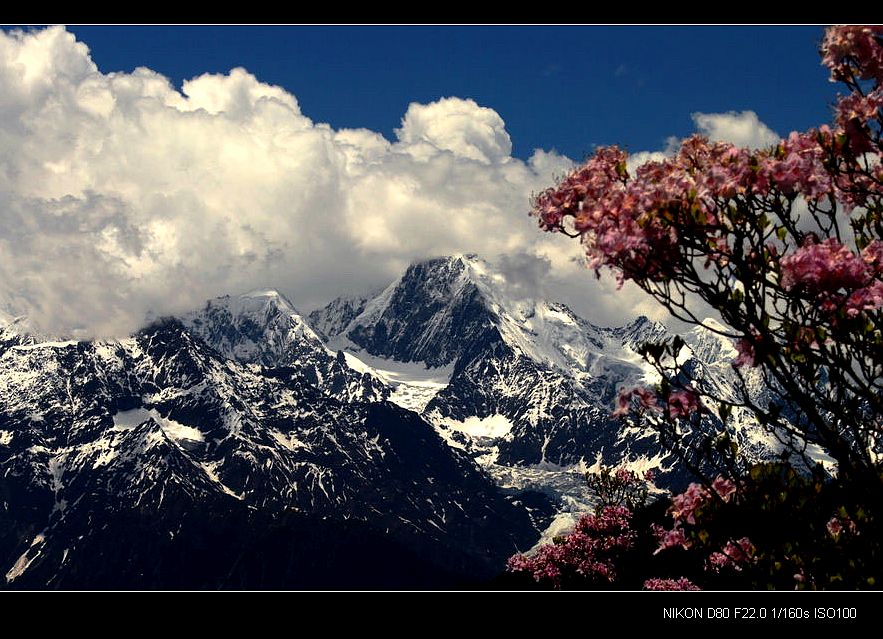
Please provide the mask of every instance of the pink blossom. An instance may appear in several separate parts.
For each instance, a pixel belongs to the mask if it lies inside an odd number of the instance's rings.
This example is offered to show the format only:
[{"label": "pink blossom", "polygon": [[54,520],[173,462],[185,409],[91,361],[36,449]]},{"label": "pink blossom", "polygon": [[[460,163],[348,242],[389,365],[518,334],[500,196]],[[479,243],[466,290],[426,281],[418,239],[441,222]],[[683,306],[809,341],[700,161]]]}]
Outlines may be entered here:
[{"label": "pink blossom", "polygon": [[706,568],[718,573],[721,569],[730,565],[730,560],[724,553],[718,552],[712,552],[707,559]]},{"label": "pink blossom", "polygon": [[841,533],[843,528],[840,520],[836,517],[832,517],[826,524],[827,529],[830,535],[836,539]]},{"label": "pink blossom", "polygon": [[883,307],[883,281],[875,280],[871,284],[853,292],[849,295],[844,304],[847,316],[854,317],[864,311],[869,311],[878,309]]},{"label": "pink blossom", "polygon": [[735,542],[729,541],[724,547],[723,551],[735,564],[742,564],[747,562],[754,557],[756,551],[755,547],[748,537],[743,537]]},{"label": "pink blossom", "polygon": [[568,570],[587,577],[613,583],[616,578],[616,569],[614,561],[619,554],[631,548],[637,535],[630,527],[631,511],[623,506],[606,506],[597,513],[581,517],[573,531],[556,543],[543,545],[532,556],[516,555],[509,559],[507,566],[511,572],[529,572],[537,582],[546,581],[559,588],[563,576]]},{"label": "pink blossom", "polygon": [[[878,241],[872,242],[859,256],[833,238],[817,244],[811,236],[805,244],[790,255],[781,260],[781,284],[787,290],[798,289],[816,296],[820,310],[830,313],[842,308],[848,317],[855,317],[861,312],[874,310],[883,307],[883,281],[874,278],[879,271],[882,250]],[[814,338],[807,343],[814,346]],[[802,331],[813,332],[805,327]]]},{"label": "pink blossom", "polygon": [[722,477],[717,477],[712,483],[712,488],[724,502],[729,502],[733,495],[737,489],[735,483]]},{"label": "pink blossom", "polygon": [[676,524],[672,530],[666,530],[659,525],[653,524],[652,529],[660,544],[654,554],[670,548],[679,547],[687,550],[691,544],[686,538],[684,530]]},{"label": "pink blossom", "polygon": [[841,534],[845,531],[851,534],[857,534],[858,532],[857,526],[853,520],[847,517],[841,518],[834,516],[827,522],[826,527],[828,532],[835,540],[839,538]]},{"label": "pink blossom", "polygon": [[675,579],[668,579],[652,578],[645,581],[643,585],[643,590],[660,591],[697,591],[702,590],[685,577]]},{"label": "pink blossom", "polygon": [[862,260],[867,264],[871,272],[878,275],[883,274],[883,243],[879,240],[873,240],[862,250],[861,255]]},{"label": "pink blossom", "polygon": [[667,401],[668,416],[672,419],[686,417],[690,416],[699,410],[699,395],[694,389],[685,389],[671,392]]},{"label": "pink blossom", "polygon": [[751,340],[742,338],[736,342],[736,348],[739,356],[734,360],[733,365],[737,367],[748,366],[756,366],[756,356],[754,344]]},{"label": "pink blossom", "polygon": [[644,477],[645,482],[653,482],[655,478],[657,472],[653,469],[649,469],[644,472],[643,478]]},{"label": "pink blossom", "polygon": [[649,389],[642,387],[638,387],[630,389],[621,389],[618,395],[617,402],[617,408],[612,414],[614,417],[626,415],[631,411],[632,401],[633,398],[637,399],[639,408],[646,410],[658,410],[656,394]]},{"label": "pink blossom", "polygon": [[780,263],[781,267],[781,284],[787,290],[800,288],[810,293],[835,293],[843,289],[852,290],[862,287],[868,283],[869,273],[864,260],[834,238],[830,238],[820,243],[816,243],[813,237],[809,236],[806,242],[792,254],[783,258]]},{"label": "pink blossom", "polygon": [[804,133],[792,132],[787,139],[782,141],[774,154],[761,156],[761,169],[766,178],[784,194],[791,195],[799,192],[809,199],[817,199],[830,193],[833,187],[832,179],[824,164],[825,153],[819,142],[818,130],[811,130]]},{"label": "pink blossom", "polygon": [[700,484],[691,482],[686,491],[673,497],[670,512],[676,521],[680,520],[690,524],[695,524],[695,510],[709,500],[710,494],[707,489]]},{"label": "pink blossom", "polygon": [[883,26],[837,26],[827,29],[822,46],[823,63],[831,70],[831,79],[838,81],[846,80],[854,75],[861,79],[883,82],[883,51],[879,39],[883,33]]},{"label": "pink blossom", "polygon": [[864,127],[865,122],[876,119],[880,109],[883,105],[883,91],[876,89],[865,95],[858,93],[853,93],[839,100],[836,107],[836,121],[848,138],[850,151],[856,155],[873,150],[873,144]]},{"label": "pink blossom", "polygon": [[746,564],[753,560],[756,550],[755,546],[746,536],[734,542],[730,540],[726,543],[721,552],[714,552],[709,555],[706,566],[715,572],[719,572],[723,568],[730,568],[740,572]]},{"label": "pink blossom", "polygon": [[[707,503],[712,497],[712,493],[699,483],[691,483],[684,492],[672,498],[672,504],[669,511],[676,522],[680,521],[690,524],[695,524],[695,510]],[[722,477],[718,477],[712,481],[712,490],[725,502],[729,502],[737,489],[735,483]]]}]

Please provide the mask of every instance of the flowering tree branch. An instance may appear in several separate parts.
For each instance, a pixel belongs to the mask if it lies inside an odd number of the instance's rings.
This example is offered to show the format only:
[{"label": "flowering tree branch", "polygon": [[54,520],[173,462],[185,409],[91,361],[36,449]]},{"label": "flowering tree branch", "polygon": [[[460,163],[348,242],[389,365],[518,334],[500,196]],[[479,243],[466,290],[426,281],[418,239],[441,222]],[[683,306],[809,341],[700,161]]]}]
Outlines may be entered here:
[{"label": "flowering tree branch", "polygon": [[[883,407],[883,200],[883,87],[883,27],[837,27],[828,29],[822,47],[823,61],[849,92],[837,102],[835,122],[801,133],[795,132],[772,148],[751,150],[697,136],[686,139],[671,158],[646,163],[629,173],[626,153],[616,147],[601,148],[581,166],[535,198],[532,212],[544,230],[578,236],[597,275],[609,268],[621,282],[633,281],[677,318],[736,340],[738,355],[733,361],[739,386],[737,397],[723,397],[684,365],[679,342],[648,347],[643,354],[660,372],[663,382],[657,389],[631,389],[621,393],[618,412],[638,411],[656,427],[662,439],[696,470],[709,459],[735,477],[742,466],[726,426],[736,411],[749,414],[781,441],[787,453],[811,462],[806,453],[808,444],[819,444],[837,461],[840,475],[868,479],[868,490],[879,496],[882,487],[879,469]],[[726,328],[706,324],[692,311],[697,299],[716,310]],[[762,397],[753,391],[757,384],[768,390]]]}]

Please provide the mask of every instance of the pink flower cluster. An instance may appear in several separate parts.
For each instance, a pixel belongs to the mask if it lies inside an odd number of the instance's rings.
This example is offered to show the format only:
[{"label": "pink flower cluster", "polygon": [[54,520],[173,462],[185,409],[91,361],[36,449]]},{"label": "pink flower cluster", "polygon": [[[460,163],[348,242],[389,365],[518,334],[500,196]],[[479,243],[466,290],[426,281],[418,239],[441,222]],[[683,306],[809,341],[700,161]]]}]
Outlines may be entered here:
[{"label": "pink flower cluster", "polygon": [[621,389],[618,395],[617,402],[617,407],[612,416],[617,417],[627,415],[631,411],[632,403],[632,398],[636,399],[640,408],[646,410],[658,410],[657,397],[655,393],[649,389],[644,387],[636,387],[629,389]]},{"label": "pink flower cluster", "polygon": [[537,196],[532,213],[539,218],[542,229],[570,232],[565,220],[571,219],[574,231],[581,235],[593,268],[608,266],[617,270],[620,279],[659,280],[673,275],[682,255],[679,239],[682,234],[699,240],[709,247],[709,260],[726,262],[730,249],[727,240],[730,212],[720,201],[748,195],[766,196],[774,189],[785,195],[801,194],[810,199],[818,199],[833,193],[832,177],[824,166],[825,152],[819,141],[825,137],[818,131],[812,130],[806,133],[793,133],[774,149],[751,151],[697,136],[685,140],[676,156],[660,161],[648,162],[637,169],[633,178],[625,169],[626,153],[616,147],[604,147],[555,187]]},{"label": "pink flower cluster", "polygon": [[842,81],[852,78],[875,81],[879,83],[883,82],[883,31],[882,26],[838,26],[827,29],[822,45],[823,64],[831,69],[831,80]]},{"label": "pink flower cluster", "polygon": [[757,357],[754,344],[751,340],[743,338],[736,342],[736,347],[738,354],[737,358],[733,361],[733,366],[737,367],[750,366],[755,366],[757,362]]},{"label": "pink flower cluster", "polygon": [[808,236],[803,246],[781,260],[781,285],[787,290],[793,290],[813,296],[818,301],[820,310],[831,314],[842,307],[848,316],[853,317],[863,311],[874,310],[883,306],[883,264],[881,244],[877,239],[871,243],[858,255],[833,237],[818,243],[813,236]]},{"label": "pink flower cluster", "polygon": [[[611,415],[617,417],[628,415],[633,407],[633,400],[636,400],[638,410],[661,411],[656,393],[646,387],[637,387],[629,389],[621,389],[617,398],[617,406]],[[689,417],[703,408],[700,402],[700,396],[698,392],[690,387],[684,389],[671,391],[666,399],[666,414],[672,419]]]},{"label": "pink flower cluster", "polygon": [[630,527],[631,512],[624,506],[605,506],[599,513],[583,516],[578,522],[573,532],[554,543],[541,546],[532,556],[516,555],[509,559],[507,567],[512,572],[529,572],[537,582],[547,581],[560,588],[562,576],[569,571],[588,577],[612,583],[616,577],[615,560],[622,552],[632,548],[637,535]]},{"label": "pink flower cluster", "polygon": [[684,493],[672,497],[672,504],[669,510],[675,522],[674,526],[671,530],[667,530],[657,525],[653,525],[653,531],[659,541],[659,546],[656,552],[675,547],[689,548],[690,544],[682,524],[696,525],[696,511],[705,504],[716,494],[722,501],[727,502],[731,501],[737,490],[735,483],[722,477],[717,477],[712,483],[710,490],[697,483],[691,483]]},{"label": "pink flower cluster", "polygon": [[840,518],[834,516],[827,522],[826,527],[829,534],[836,540],[845,532],[853,535],[858,534],[858,529],[854,521],[848,517]]},{"label": "pink flower cluster", "polygon": [[760,158],[762,165],[760,174],[785,195],[803,194],[807,199],[817,200],[833,192],[833,180],[824,165],[825,152],[819,142],[819,132],[811,130],[806,133],[792,132],[787,139],[782,141],[775,151],[768,155],[761,154]]},{"label": "pink flower cluster", "polygon": [[685,577],[675,579],[668,579],[652,578],[645,581],[643,585],[643,590],[656,591],[700,591],[701,589]]},{"label": "pink flower cluster", "polygon": [[706,569],[710,569],[715,572],[719,572],[723,568],[731,568],[737,571],[741,571],[744,566],[753,560],[756,552],[756,548],[747,536],[735,541],[728,541],[720,552],[711,553],[706,564]]},{"label": "pink flower cluster", "polygon": [[699,395],[694,389],[688,389],[672,391],[669,395],[667,403],[667,410],[670,419],[689,417],[700,410]]},{"label": "pink flower cluster", "polygon": [[663,550],[678,547],[685,549],[689,548],[691,544],[687,539],[683,528],[677,522],[672,530],[666,530],[657,524],[652,524],[651,529],[660,544],[654,554],[657,554]]},{"label": "pink flower cluster", "polygon": [[[673,157],[641,165],[630,175],[626,167],[627,154],[617,147],[602,147],[582,166],[536,198],[532,212],[545,230],[577,233],[584,243],[590,265],[599,273],[601,266],[612,268],[620,280],[657,281],[676,277],[695,256],[688,247],[705,247],[706,266],[730,262],[732,230],[744,224],[746,211],[774,210],[762,202],[801,196],[812,202],[839,200],[847,209],[866,204],[869,196],[883,197],[883,163],[858,159],[864,154],[881,155],[879,140],[872,135],[868,124],[876,120],[878,132],[883,104],[881,65],[883,58],[881,27],[835,27],[828,30],[823,48],[824,59],[835,79],[850,81],[851,93],[839,100],[834,131],[828,125],[801,133],[793,132],[773,148],[750,150],[696,136],[686,139]],[[879,286],[856,295],[852,308],[867,308],[876,304]],[[873,88],[862,92],[852,80],[873,81]]]},{"label": "pink flower cluster", "polygon": [[686,491],[673,497],[670,513],[676,521],[681,521],[691,524],[695,524],[695,510],[707,502],[712,495],[703,485],[696,483],[691,483],[688,487]]}]

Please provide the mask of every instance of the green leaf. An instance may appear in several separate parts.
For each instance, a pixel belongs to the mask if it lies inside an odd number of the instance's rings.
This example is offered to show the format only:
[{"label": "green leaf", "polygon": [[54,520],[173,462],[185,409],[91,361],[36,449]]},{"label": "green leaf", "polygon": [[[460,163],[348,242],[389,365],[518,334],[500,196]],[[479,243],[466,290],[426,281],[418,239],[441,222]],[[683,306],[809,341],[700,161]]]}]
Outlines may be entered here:
[{"label": "green leaf", "polygon": [[776,232],[776,234],[779,240],[784,241],[787,235],[787,230],[783,227],[779,227]]}]

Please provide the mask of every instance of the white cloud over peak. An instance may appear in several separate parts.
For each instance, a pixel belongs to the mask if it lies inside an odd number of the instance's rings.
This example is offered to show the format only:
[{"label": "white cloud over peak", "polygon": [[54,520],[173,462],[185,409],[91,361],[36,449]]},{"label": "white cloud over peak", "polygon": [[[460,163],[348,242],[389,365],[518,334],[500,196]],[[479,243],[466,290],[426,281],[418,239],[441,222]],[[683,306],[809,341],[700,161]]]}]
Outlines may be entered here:
[{"label": "white cloud over peak", "polygon": [[502,119],[497,112],[492,109],[480,106],[472,100],[450,97],[441,99],[428,105],[411,103],[402,121],[402,127],[396,130],[399,141],[416,157],[423,159],[434,156],[438,150],[449,151],[455,156],[490,164],[507,160],[511,154],[512,144]]},{"label": "white cloud over peak", "polygon": [[[187,309],[210,296],[272,285],[288,293],[305,309],[323,302],[333,294],[385,283],[414,258],[469,250],[489,255],[533,248],[540,235],[527,215],[530,193],[542,189],[571,165],[567,158],[539,151],[529,163],[511,157],[511,141],[499,114],[470,100],[448,97],[427,105],[410,104],[394,142],[368,130],[334,130],[303,115],[294,95],[239,68],[223,75],[202,75],[184,83],[180,93],[164,77],[143,67],[131,73],[101,73],[91,59],[88,48],[63,28],[0,33],[0,267],[0,301],[12,311],[27,314],[46,331],[81,330],[84,335],[117,335],[136,329],[148,312],[167,313]],[[558,250],[579,252],[562,238]]]},{"label": "white cloud over peak", "polygon": [[[192,308],[211,296],[273,286],[292,296],[302,311],[318,305],[335,295],[385,285],[413,259],[458,252],[515,256],[506,263],[519,273],[539,273],[549,278],[549,289],[594,321],[614,324],[642,310],[660,319],[665,315],[629,285],[617,292],[612,277],[598,282],[583,268],[579,243],[561,236],[541,233],[527,213],[530,195],[550,185],[573,165],[568,158],[538,149],[527,162],[511,156],[512,144],[501,115],[468,99],[446,97],[429,104],[410,104],[393,141],[366,129],[335,130],[302,114],[296,97],[281,87],[266,84],[244,69],[195,77],[176,90],[165,77],[144,67],[129,73],[103,73],[93,64],[87,47],[61,26],[35,31],[0,32],[0,309],[26,315],[43,331],[116,337],[136,329],[148,314],[175,313]],[[745,114],[697,115],[696,125],[703,131],[736,131]]]}]

